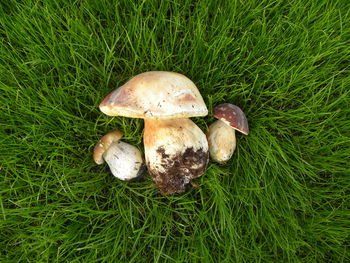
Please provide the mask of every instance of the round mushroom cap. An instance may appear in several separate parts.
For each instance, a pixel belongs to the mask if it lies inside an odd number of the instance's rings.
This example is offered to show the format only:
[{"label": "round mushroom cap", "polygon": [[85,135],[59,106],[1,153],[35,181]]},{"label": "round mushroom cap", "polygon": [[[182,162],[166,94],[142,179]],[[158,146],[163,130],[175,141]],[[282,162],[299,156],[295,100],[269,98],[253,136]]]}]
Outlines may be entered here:
[{"label": "round mushroom cap", "polygon": [[121,131],[117,130],[114,131],[109,133],[103,136],[94,147],[93,158],[96,164],[100,165],[100,164],[104,163],[103,155],[104,153],[109,147],[112,143],[120,140],[123,134]]},{"label": "round mushroom cap", "polygon": [[137,75],[131,79],[122,86],[112,92],[104,99],[100,105],[100,110],[107,115],[114,116],[120,116],[136,118],[163,119],[185,118],[199,116],[205,116],[209,113],[201,95],[194,83],[190,79],[183,75],[175,72],[155,71],[151,71]]},{"label": "round mushroom cap", "polygon": [[237,106],[232,104],[227,103],[223,103],[215,107],[213,113],[214,117],[224,122],[228,125],[232,127],[234,129],[246,135],[250,134],[249,133],[249,128],[247,119],[245,115],[241,109]]}]

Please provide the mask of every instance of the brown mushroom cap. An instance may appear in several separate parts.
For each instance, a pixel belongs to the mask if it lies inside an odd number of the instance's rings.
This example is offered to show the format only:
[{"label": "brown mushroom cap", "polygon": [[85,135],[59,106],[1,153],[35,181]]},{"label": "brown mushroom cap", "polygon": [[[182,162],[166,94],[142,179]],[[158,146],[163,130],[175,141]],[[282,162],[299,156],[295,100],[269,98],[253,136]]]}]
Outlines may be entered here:
[{"label": "brown mushroom cap", "polygon": [[114,131],[109,133],[103,136],[94,147],[93,158],[96,164],[100,165],[100,164],[104,163],[103,154],[113,142],[120,140],[123,134],[121,131],[117,130]]},{"label": "brown mushroom cap", "polygon": [[247,135],[249,134],[249,128],[247,119],[245,115],[241,109],[237,106],[232,104],[227,103],[223,103],[215,107],[213,113],[214,117],[224,122],[228,125],[244,134]]},{"label": "brown mushroom cap", "polygon": [[122,86],[110,93],[100,104],[100,110],[104,113],[111,116],[120,116],[136,118],[163,119],[185,118],[199,116],[204,116],[208,114],[208,111],[201,95],[194,83],[190,79],[183,75],[175,72],[155,71],[151,71],[137,75],[131,79]]}]

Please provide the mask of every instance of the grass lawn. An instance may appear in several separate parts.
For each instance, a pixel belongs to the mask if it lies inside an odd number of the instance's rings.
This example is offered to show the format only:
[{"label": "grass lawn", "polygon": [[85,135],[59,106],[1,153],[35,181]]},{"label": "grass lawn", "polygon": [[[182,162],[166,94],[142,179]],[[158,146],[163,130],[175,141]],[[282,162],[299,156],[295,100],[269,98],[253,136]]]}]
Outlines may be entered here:
[{"label": "grass lawn", "polygon": [[[350,262],[350,4],[349,0],[291,1],[214,1],[160,0],[132,1],[4,0],[0,6],[0,262],[333,262]],[[205,131],[214,120],[211,113],[214,106],[226,102],[241,106],[250,123],[250,135],[237,134],[238,146],[233,158],[225,166],[210,162],[206,174],[194,182],[200,186],[181,195],[161,196],[148,175],[144,182],[126,183],[113,178],[106,165],[98,166],[92,161],[92,149],[100,137],[114,129],[124,130],[124,140],[142,149],[143,120],[105,116],[97,107],[106,95],[136,74],[153,70],[175,71],[186,75],[196,83],[208,107],[210,115],[192,119]]]}]

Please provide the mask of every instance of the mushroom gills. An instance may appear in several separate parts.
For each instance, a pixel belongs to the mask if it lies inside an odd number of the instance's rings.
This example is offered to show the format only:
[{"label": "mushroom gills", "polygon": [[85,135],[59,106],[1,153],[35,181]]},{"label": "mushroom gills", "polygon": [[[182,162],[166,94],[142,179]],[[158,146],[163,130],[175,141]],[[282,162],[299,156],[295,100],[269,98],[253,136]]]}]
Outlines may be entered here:
[{"label": "mushroom gills", "polygon": [[131,181],[139,180],[142,176],[145,169],[142,159],[141,154],[137,147],[131,145],[126,143],[119,140],[120,141],[113,142],[103,154],[103,159],[108,163],[109,167],[112,174],[119,179],[124,181],[128,181],[133,180]]},{"label": "mushroom gills", "polygon": [[199,177],[205,172],[209,158],[209,152],[208,143],[205,135],[197,125],[189,119],[155,120],[145,119],[145,124],[144,139],[146,162],[149,172],[161,191],[165,195],[184,192],[186,190],[186,186],[190,184],[192,179]]}]

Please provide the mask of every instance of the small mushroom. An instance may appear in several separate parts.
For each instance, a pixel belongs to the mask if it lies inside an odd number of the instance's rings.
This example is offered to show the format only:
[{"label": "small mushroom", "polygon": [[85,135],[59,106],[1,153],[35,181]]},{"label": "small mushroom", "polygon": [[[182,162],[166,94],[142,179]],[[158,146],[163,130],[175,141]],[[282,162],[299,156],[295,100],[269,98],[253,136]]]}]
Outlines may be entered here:
[{"label": "small mushroom", "polygon": [[109,116],[122,116],[136,118],[143,118],[145,123],[144,134],[145,160],[150,174],[163,194],[170,194],[184,192],[187,185],[191,184],[191,180],[200,176],[205,172],[209,158],[208,142],[205,135],[197,125],[188,118],[207,115],[208,111],[201,95],[194,83],[184,75],[175,72],[151,71],[137,75],[120,87],[109,94],[100,105],[100,110]]},{"label": "small mushroom", "polygon": [[123,134],[121,131],[116,130],[105,135],[99,141],[95,146],[93,156],[94,161],[99,165],[106,161],[110,169],[112,174],[119,179],[125,181],[135,180],[139,179],[142,175],[144,171],[144,167],[143,162],[140,151],[136,147],[126,143],[120,140]]},{"label": "small mushroom", "polygon": [[211,158],[215,161],[219,163],[224,163],[228,161],[232,156],[235,150],[236,146],[236,141],[235,130],[236,130],[248,136],[249,131],[248,122],[246,117],[242,110],[238,106],[228,103],[224,103],[219,105],[214,108],[214,117],[218,119],[218,120],[211,124],[207,133],[207,137],[209,146],[209,150]]}]

